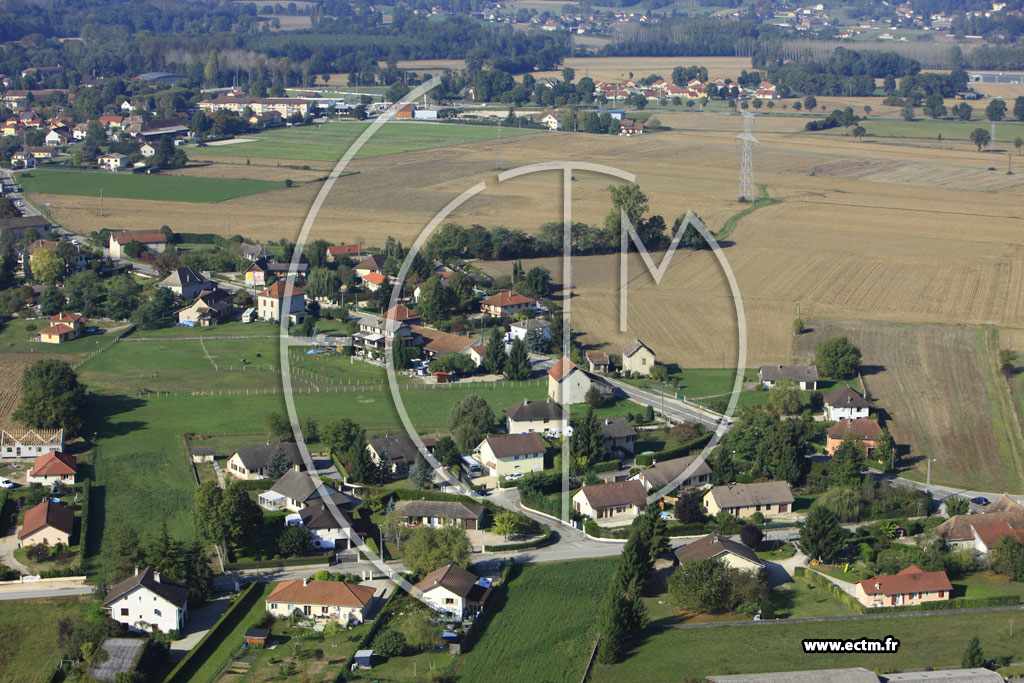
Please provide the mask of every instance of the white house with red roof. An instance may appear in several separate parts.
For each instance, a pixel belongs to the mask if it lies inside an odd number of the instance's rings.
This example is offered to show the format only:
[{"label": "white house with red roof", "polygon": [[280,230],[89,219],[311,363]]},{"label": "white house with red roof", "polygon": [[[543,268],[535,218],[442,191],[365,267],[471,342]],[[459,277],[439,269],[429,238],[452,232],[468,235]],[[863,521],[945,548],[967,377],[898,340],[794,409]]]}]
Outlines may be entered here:
[{"label": "white house with red roof", "polygon": [[591,388],[595,388],[603,395],[607,397],[611,396],[613,392],[612,386],[603,378],[585,371],[575,365],[567,358],[563,356],[548,372],[548,399],[554,402],[564,404],[575,404],[585,402],[587,393]]},{"label": "white house with red roof", "polygon": [[33,468],[28,472],[27,479],[29,483],[38,483],[44,485],[51,485],[58,481],[71,485],[75,483],[77,472],[77,460],[75,456],[57,451],[51,451],[33,460]]},{"label": "white house with red roof", "polygon": [[40,342],[58,344],[76,339],[81,336],[84,331],[84,317],[76,313],[63,312],[50,318],[51,325],[40,332]]},{"label": "white house with red roof", "polygon": [[305,312],[305,297],[303,288],[287,283],[283,280],[279,280],[260,292],[257,297],[259,318],[268,321],[280,321],[282,316],[286,316],[293,322],[300,322]]},{"label": "white house with red roof", "polygon": [[915,605],[934,601],[949,600],[952,586],[945,571],[926,572],[914,565],[907,568],[895,575],[881,575],[859,581],[855,585],[855,598],[866,607],[873,607]]},{"label": "white house with red roof", "polygon": [[121,231],[110,234],[108,249],[112,258],[121,258],[125,255],[122,249],[134,241],[155,252],[161,253],[166,249],[167,241],[166,236],[158,231]]}]

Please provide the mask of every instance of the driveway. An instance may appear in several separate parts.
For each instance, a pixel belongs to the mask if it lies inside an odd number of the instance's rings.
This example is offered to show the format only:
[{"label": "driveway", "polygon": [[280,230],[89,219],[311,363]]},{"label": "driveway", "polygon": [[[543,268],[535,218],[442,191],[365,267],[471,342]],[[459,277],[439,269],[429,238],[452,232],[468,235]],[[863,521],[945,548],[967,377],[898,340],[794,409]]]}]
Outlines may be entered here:
[{"label": "driveway", "polygon": [[225,596],[212,600],[202,607],[194,610],[189,610],[189,618],[186,623],[184,637],[171,643],[169,656],[171,661],[175,662],[183,658],[185,654],[197,645],[199,641],[227,609],[231,603],[229,598]]},{"label": "driveway", "polygon": [[31,575],[31,572],[22,564],[14,558],[14,551],[17,547],[18,543],[16,533],[16,526],[8,529],[6,535],[0,537],[0,563],[19,571],[24,575]]}]

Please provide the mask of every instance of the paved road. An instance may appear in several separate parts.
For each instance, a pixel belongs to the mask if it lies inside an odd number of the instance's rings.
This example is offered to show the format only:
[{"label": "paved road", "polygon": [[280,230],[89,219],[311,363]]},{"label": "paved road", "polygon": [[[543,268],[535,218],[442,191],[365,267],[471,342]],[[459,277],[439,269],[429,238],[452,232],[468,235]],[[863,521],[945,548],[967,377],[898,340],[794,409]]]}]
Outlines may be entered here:
[{"label": "paved road", "polygon": [[[23,216],[38,216],[42,214],[25,199],[21,193],[9,192],[4,194],[17,204],[20,200],[22,203],[20,209]],[[4,170],[0,169],[0,180],[4,186],[12,186],[17,184],[13,173],[9,170]]]},{"label": "paved road", "polygon": [[697,408],[667,395],[663,396],[659,393],[638,388],[612,378],[606,378],[612,385],[633,402],[646,406],[650,406],[658,412],[662,412],[668,417],[676,421],[683,421],[691,423],[699,423],[710,429],[719,429],[722,435],[731,428],[731,423],[719,423],[720,416],[714,412]]},{"label": "paved road", "polygon": [[[0,601],[11,600],[22,600],[38,598],[70,597],[89,594],[93,593],[94,587],[89,585],[67,587],[5,592],[0,593]],[[23,584],[30,587],[33,584]]]}]

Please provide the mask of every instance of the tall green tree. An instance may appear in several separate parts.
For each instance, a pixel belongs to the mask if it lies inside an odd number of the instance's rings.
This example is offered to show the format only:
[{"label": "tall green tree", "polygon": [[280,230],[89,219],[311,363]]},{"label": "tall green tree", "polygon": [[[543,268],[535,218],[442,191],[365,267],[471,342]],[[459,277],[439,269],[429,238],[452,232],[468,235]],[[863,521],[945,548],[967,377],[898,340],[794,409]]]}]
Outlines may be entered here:
[{"label": "tall green tree", "polygon": [[40,295],[40,313],[45,316],[53,316],[63,311],[66,304],[66,300],[62,292],[52,285],[46,288]]},{"label": "tall green tree", "polygon": [[820,506],[812,507],[805,520],[800,532],[800,549],[812,559],[818,559],[825,562],[831,562],[842,547],[847,535],[845,530],[841,527],[837,516],[832,511]]},{"label": "tall green tree", "polygon": [[675,604],[688,610],[711,613],[720,613],[728,610],[731,605],[731,578],[729,570],[723,561],[714,558],[688,562],[677,567],[670,576],[668,586],[670,595]]},{"label": "tall green tree", "polygon": [[974,635],[969,642],[962,657],[961,665],[962,669],[974,669],[984,667],[985,663],[984,653],[977,635]]},{"label": "tall green tree", "polygon": [[501,374],[504,369],[506,357],[502,331],[499,325],[491,328],[486,347],[483,364],[488,373],[496,375]]},{"label": "tall green tree", "polygon": [[68,436],[76,436],[81,433],[84,423],[84,411],[86,400],[86,386],[80,383],[74,369],[65,361],[49,359],[35,362],[23,371],[21,397],[18,408],[13,413],[13,418],[33,428],[48,429],[62,428]]},{"label": "tall green tree", "polygon": [[979,127],[974,129],[969,136],[970,141],[976,145],[979,152],[981,152],[983,147],[987,146],[991,140],[989,131]]},{"label": "tall green tree", "polygon": [[423,576],[429,572],[448,564],[456,564],[464,568],[469,565],[470,549],[469,539],[464,529],[452,525],[434,529],[428,526],[420,526],[413,529],[403,547],[405,565],[415,576]]},{"label": "tall green tree", "polygon": [[572,473],[578,475],[588,472],[595,463],[604,459],[605,452],[604,441],[599,422],[595,416],[593,407],[589,407],[583,419],[575,423],[571,440],[572,462],[570,468]]},{"label": "tall green tree", "polygon": [[479,434],[487,434],[493,429],[495,422],[494,411],[486,401],[477,395],[470,395],[454,404],[450,411],[447,424],[450,431],[454,431],[462,425],[472,425]]},{"label": "tall green tree", "polygon": [[532,366],[530,362],[525,342],[518,338],[513,341],[505,364],[504,373],[507,379],[516,381],[529,379],[532,372]]},{"label": "tall green tree", "polygon": [[857,375],[861,359],[861,351],[849,341],[848,337],[838,337],[826,340],[818,344],[816,351],[815,360],[819,374],[834,379],[850,379]]},{"label": "tall green tree", "polygon": [[368,449],[362,444],[353,444],[349,450],[347,459],[349,467],[348,474],[348,479],[357,483],[372,483],[377,482],[379,475],[378,469],[374,464],[370,456]]},{"label": "tall green tree", "polygon": [[828,467],[829,483],[831,487],[859,487],[861,480],[862,472],[865,466],[864,450],[860,442],[852,436],[846,436],[833,455]]},{"label": "tall green tree", "polygon": [[990,121],[1002,121],[1005,117],[1007,109],[1007,106],[1004,100],[1000,98],[993,98],[986,107],[986,118]]},{"label": "tall green tree", "polygon": [[262,523],[262,513],[256,502],[249,495],[245,487],[239,482],[233,482],[224,489],[218,512],[220,518],[224,526],[224,535],[227,540],[233,543],[238,543]]},{"label": "tall green tree", "polygon": [[225,535],[225,525],[220,516],[220,512],[223,492],[216,481],[207,481],[200,485],[195,495],[192,510],[193,525],[197,535],[201,540],[211,543],[221,543]]},{"label": "tall green tree", "polygon": [[408,473],[408,479],[416,488],[423,489],[427,489],[432,488],[433,483],[432,481],[433,471],[425,457],[418,451],[415,460]]},{"label": "tall green tree", "polygon": [[777,381],[775,385],[769,392],[768,404],[769,408],[776,411],[781,414],[788,415],[798,414],[802,407],[803,394],[795,381],[786,377]]},{"label": "tall green tree", "polygon": [[602,604],[598,619],[600,637],[597,656],[598,661],[603,664],[613,664],[619,661],[625,652],[625,642],[628,632],[626,625],[626,619],[629,608],[625,596],[619,591],[610,590]]}]

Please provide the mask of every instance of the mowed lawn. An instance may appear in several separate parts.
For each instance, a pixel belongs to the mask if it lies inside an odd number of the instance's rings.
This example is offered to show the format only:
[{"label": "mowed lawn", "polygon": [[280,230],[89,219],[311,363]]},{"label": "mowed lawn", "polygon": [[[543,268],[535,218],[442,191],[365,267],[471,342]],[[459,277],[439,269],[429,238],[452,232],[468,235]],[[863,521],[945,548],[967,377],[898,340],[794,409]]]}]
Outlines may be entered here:
[{"label": "mowed lawn", "polygon": [[[970,637],[978,635],[986,658],[1008,656],[1018,662],[1024,654],[1024,645],[1020,638],[1019,613],[1012,611],[989,612],[839,621],[823,623],[786,623],[768,622],[757,625],[678,630],[674,628],[650,633],[623,662],[611,666],[596,664],[588,680],[598,683],[628,680],[660,681],[698,679],[713,675],[856,667],[884,672],[921,670],[927,667],[958,668]],[[883,640],[890,635],[901,641],[898,654],[803,654],[801,640],[817,638],[869,638]]]},{"label": "mowed lawn", "polygon": [[49,681],[60,659],[57,643],[58,623],[62,618],[84,614],[93,606],[91,599],[62,598],[16,601],[0,601],[0,683],[32,683],[38,681]]},{"label": "mowed lawn", "polygon": [[18,180],[28,194],[36,193],[58,195],[73,195],[99,197],[101,190],[104,197],[113,198],[160,200],[200,203],[217,202],[285,187],[285,183],[257,180],[209,178],[179,176],[100,172],[74,172],[35,169],[27,173],[18,173]]},{"label": "mowed lawn", "polygon": [[[293,159],[308,161],[337,161],[370,124],[366,122],[330,122],[322,125],[275,129],[238,137],[250,141],[188,149],[189,155],[197,159],[222,156],[249,158]],[[354,158],[363,158],[428,149],[473,142],[497,139],[497,127],[441,123],[401,123],[392,121],[383,125]],[[538,133],[537,129],[502,128],[502,138]]]},{"label": "mowed lawn", "polygon": [[[595,641],[598,625],[596,619],[607,581],[614,572],[618,557],[589,560],[529,565],[509,584],[506,602],[493,617],[457,672],[458,680],[467,683],[494,681],[498,671],[503,682],[580,681]],[[678,675],[670,674],[656,678],[620,678],[616,680],[680,680]]]}]

